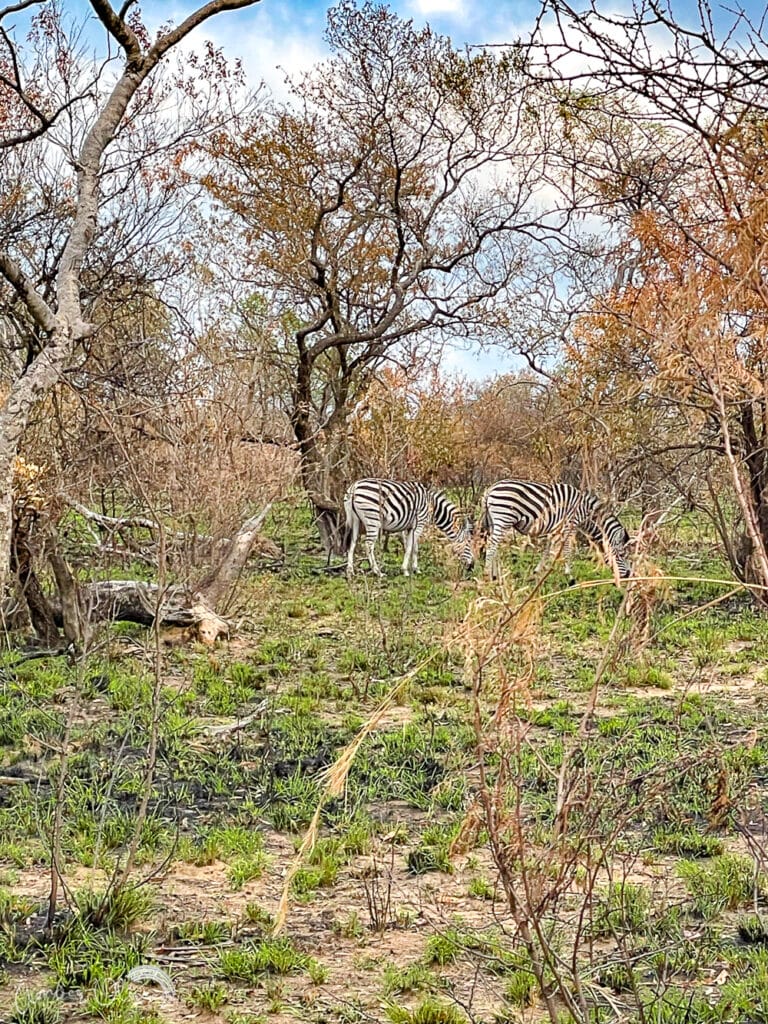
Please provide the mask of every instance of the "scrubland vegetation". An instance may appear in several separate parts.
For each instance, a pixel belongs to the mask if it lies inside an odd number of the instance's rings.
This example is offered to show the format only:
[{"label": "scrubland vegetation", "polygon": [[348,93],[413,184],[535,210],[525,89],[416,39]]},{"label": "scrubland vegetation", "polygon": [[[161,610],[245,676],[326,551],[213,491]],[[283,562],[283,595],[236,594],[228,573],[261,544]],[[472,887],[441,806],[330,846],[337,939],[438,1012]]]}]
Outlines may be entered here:
[{"label": "scrubland vegetation", "polygon": [[[141,626],[113,627],[82,662],[5,659],[2,699],[2,939],[4,1015],[10,1020],[182,1020],[192,1011],[215,1020],[531,1020],[585,1005],[589,1019],[748,1020],[765,995],[766,888],[765,813],[768,742],[764,712],[768,655],[764,621],[746,595],[693,577],[723,577],[714,534],[690,514],[665,527],[658,540],[664,574],[681,578],[658,590],[648,639],[640,644],[623,596],[588,551],[577,561],[578,584],[569,590],[557,569],[532,592],[534,551],[508,552],[502,583],[465,579],[437,539],[424,547],[425,575],[408,579],[396,576],[396,552],[389,553],[390,578],[347,580],[318,573],[310,521],[300,507],[275,518],[267,532],[290,526],[281,568],[249,571],[231,610],[238,638],[214,651],[161,636],[159,653]],[[396,695],[357,750],[340,796],[324,799],[324,774],[394,689]],[[290,880],[287,921],[277,938],[272,935],[287,870],[319,804],[324,805],[316,841]],[[161,967],[173,981],[174,995],[125,978],[140,963]],[[58,909],[47,922],[52,849],[62,876]],[[157,728],[155,772],[147,787],[145,743]],[[137,830],[136,806],[149,797]]]},{"label": "scrubland vegetation", "polygon": [[[210,17],[245,17],[250,0],[213,0],[171,25],[148,25],[135,4],[91,0],[86,28],[66,4],[26,1],[0,5],[0,1018],[13,1024],[309,1021],[313,1022],[726,1024],[768,1021],[768,730],[764,722],[768,673],[768,353],[765,35],[744,10],[675,12],[643,1],[621,19],[546,0],[526,39],[468,49],[383,7],[344,1],[327,13],[327,59],[293,82],[287,97],[269,96],[226,52],[194,40]],[[510,544],[499,581],[484,578],[478,511],[483,490],[504,476],[567,483],[595,494],[631,530],[633,579],[623,583],[585,546],[571,586],[558,562],[538,573],[536,545]],[[441,487],[477,527],[472,575],[435,531],[421,544],[422,575],[402,578],[397,540],[382,557],[387,575],[344,578],[343,493],[352,480],[373,475]],[[513,356],[511,372],[474,380],[445,372],[449,348]]]}]

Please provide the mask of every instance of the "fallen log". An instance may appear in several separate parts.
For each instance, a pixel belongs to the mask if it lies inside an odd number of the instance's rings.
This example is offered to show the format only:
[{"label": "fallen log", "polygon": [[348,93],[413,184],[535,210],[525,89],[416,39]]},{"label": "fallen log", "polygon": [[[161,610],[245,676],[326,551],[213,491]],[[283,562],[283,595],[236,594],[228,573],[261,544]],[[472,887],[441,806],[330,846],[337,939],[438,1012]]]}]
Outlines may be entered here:
[{"label": "fallen log", "polygon": [[[110,580],[83,584],[80,589],[80,600],[85,618],[90,624],[108,621],[125,621],[147,626],[180,627],[188,630],[204,643],[213,644],[219,636],[228,635],[228,624],[213,611],[199,594],[191,594],[188,588],[174,585],[161,590],[157,584],[130,580]],[[54,621],[60,628],[64,626],[64,617],[61,600],[51,600]]]},{"label": "fallen log", "polygon": [[[49,645],[54,642],[57,629],[63,629],[69,648],[76,650],[88,645],[92,625],[102,622],[127,621],[141,625],[180,628],[203,643],[211,645],[220,637],[229,635],[228,623],[214,609],[226,604],[254,546],[259,539],[259,533],[273,505],[272,499],[255,515],[249,518],[229,541],[215,568],[195,587],[176,585],[166,586],[134,580],[110,580],[79,584],[59,551],[56,535],[52,528],[48,544],[48,557],[56,582],[58,593],[56,597],[44,598],[50,619],[52,636],[46,638]],[[114,518],[90,514],[104,526],[114,527],[118,521]],[[129,522],[148,529],[151,521],[140,516]],[[77,510],[84,514],[90,511],[81,506]]]}]

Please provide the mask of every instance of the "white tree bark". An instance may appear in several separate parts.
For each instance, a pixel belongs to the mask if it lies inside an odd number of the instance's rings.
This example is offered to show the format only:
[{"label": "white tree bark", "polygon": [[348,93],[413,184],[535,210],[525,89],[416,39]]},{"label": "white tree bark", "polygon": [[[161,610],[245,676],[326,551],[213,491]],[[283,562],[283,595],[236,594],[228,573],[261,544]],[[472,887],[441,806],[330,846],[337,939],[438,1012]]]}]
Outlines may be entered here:
[{"label": "white tree bark", "polygon": [[215,570],[199,587],[199,592],[207,603],[212,607],[218,607],[223,599],[231,590],[243,569],[255,541],[273,505],[271,500],[261,511],[247,520],[240,528],[230,543],[221,562]]}]

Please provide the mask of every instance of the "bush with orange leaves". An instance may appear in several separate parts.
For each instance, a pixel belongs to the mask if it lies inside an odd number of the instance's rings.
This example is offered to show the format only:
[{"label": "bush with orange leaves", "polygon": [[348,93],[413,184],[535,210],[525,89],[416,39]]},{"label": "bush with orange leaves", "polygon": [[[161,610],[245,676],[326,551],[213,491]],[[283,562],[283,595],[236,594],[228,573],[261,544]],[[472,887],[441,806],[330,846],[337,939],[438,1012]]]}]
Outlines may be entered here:
[{"label": "bush with orange leaves", "polygon": [[376,476],[399,479],[416,479],[457,490],[472,500],[487,485],[505,475],[557,480],[575,451],[569,449],[564,417],[555,409],[553,396],[529,376],[512,374],[480,383],[442,376],[435,371],[428,377],[415,380],[402,370],[385,370],[370,386],[351,420],[350,447],[351,476]]}]

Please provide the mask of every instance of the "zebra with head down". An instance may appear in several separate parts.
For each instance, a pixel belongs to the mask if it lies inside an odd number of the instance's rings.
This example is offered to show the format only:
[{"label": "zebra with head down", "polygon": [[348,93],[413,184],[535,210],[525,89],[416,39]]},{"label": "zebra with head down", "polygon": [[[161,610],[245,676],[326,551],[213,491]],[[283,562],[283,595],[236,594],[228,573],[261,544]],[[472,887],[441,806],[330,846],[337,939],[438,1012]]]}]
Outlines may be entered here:
[{"label": "zebra with head down", "polygon": [[498,548],[503,537],[513,530],[531,537],[545,536],[551,539],[537,569],[541,568],[551,551],[555,534],[563,535],[562,543],[567,575],[571,576],[570,556],[576,531],[583,533],[603,550],[607,560],[614,565],[621,580],[631,576],[632,570],[627,554],[629,535],[619,520],[593,495],[566,484],[545,484],[524,480],[511,479],[500,481],[490,487],[484,496],[482,507],[482,528],[487,537],[485,562],[487,571],[493,578],[497,574]]},{"label": "zebra with head down", "polygon": [[405,553],[402,568],[403,574],[418,573],[418,542],[423,531],[431,520],[452,542],[460,559],[469,570],[474,566],[474,557],[471,545],[471,525],[468,520],[462,518],[456,506],[440,491],[419,483],[395,481],[371,478],[358,480],[349,487],[344,498],[346,521],[345,541],[347,553],[347,575],[354,575],[354,552],[361,530],[365,533],[366,552],[372,569],[377,576],[383,575],[375,557],[375,546],[379,536],[395,533],[404,533]]}]

